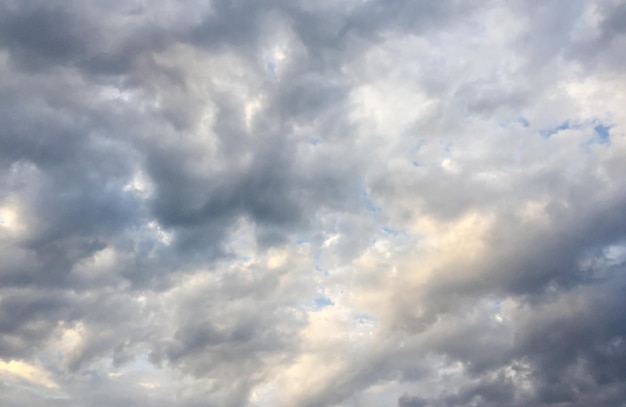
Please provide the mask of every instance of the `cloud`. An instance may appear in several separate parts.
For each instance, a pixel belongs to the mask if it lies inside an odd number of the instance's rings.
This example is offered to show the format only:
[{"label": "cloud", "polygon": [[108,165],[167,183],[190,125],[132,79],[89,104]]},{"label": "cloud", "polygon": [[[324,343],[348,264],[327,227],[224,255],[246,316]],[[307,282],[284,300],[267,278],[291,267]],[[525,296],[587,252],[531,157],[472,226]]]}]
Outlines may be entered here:
[{"label": "cloud", "polygon": [[624,98],[624,6],[611,0],[561,2],[361,1],[209,1],[18,2],[0,1],[0,375],[0,405],[129,406],[477,406],[620,406],[626,396],[624,359],[626,232]]}]

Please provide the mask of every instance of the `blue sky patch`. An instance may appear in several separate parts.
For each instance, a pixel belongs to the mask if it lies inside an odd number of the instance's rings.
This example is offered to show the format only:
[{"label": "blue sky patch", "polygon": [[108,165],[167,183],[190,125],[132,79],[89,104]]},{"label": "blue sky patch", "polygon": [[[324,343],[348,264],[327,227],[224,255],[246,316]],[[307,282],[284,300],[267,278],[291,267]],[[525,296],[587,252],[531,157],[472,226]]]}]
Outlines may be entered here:
[{"label": "blue sky patch", "polygon": [[598,142],[603,143],[608,143],[610,140],[610,136],[609,132],[611,128],[611,126],[607,126],[600,124],[596,126],[595,125],[594,130],[595,134],[599,137],[600,141]]},{"label": "blue sky patch", "polygon": [[519,123],[524,127],[528,127],[530,124],[528,120],[524,117],[522,116],[516,121]]},{"label": "blue sky patch", "polygon": [[541,130],[540,133],[542,136],[548,138],[557,133],[563,130],[569,129],[570,127],[569,121],[566,121],[555,127],[545,130]]},{"label": "blue sky patch", "polygon": [[334,302],[331,301],[328,297],[321,295],[317,296],[314,301],[314,306],[316,310],[320,310],[327,307],[332,306],[334,306]]},{"label": "blue sky patch", "polygon": [[356,316],[356,321],[360,324],[372,323],[374,321],[372,317],[370,315],[364,314],[360,314]]},{"label": "blue sky patch", "polygon": [[388,226],[381,228],[381,231],[388,235],[395,236],[399,235],[399,231],[390,227],[386,227]]},{"label": "blue sky patch", "polygon": [[368,211],[376,213],[380,212],[381,208],[377,206],[371,198],[370,195],[367,191],[363,190],[360,195],[361,201]]}]

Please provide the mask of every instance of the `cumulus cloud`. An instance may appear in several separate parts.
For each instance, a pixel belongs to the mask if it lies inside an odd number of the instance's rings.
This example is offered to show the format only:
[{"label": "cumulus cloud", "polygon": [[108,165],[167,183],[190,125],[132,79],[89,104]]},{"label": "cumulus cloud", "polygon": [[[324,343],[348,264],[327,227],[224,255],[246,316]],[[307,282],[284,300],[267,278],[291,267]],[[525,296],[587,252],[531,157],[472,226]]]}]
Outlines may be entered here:
[{"label": "cumulus cloud", "polygon": [[362,0],[326,1],[31,1],[0,0],[0,404],[10,406],[274,406],[297,407],[334,406],[464,407],[477,406],[626,406],[626,188],[625,77],[626,8],[615,0],[522,2]]}]

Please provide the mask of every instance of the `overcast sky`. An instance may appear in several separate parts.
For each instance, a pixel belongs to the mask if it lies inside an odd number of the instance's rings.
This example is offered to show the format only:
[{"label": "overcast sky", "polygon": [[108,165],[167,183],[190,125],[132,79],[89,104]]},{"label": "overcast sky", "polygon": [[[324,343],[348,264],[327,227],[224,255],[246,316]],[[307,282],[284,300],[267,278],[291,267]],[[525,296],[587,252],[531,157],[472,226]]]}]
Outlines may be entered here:
[{"label": "overcast sky", "polygon": [[0,0],[0,405],[10,407],[626,407],[626,2],[619,0],[106,0]]}]

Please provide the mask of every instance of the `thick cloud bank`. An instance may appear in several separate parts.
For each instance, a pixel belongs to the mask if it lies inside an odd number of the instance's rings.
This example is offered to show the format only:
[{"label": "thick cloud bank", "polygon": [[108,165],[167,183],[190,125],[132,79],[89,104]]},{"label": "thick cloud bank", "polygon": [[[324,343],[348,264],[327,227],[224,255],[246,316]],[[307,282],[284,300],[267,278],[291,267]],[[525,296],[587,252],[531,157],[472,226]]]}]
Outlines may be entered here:
[{"label": "thick cloud bank", "polygon": [[0,406],[135,407],[472,407],[625,407],[626,387],[626,3],[620,1],[314,0],[153,0],[0,0]]}]

